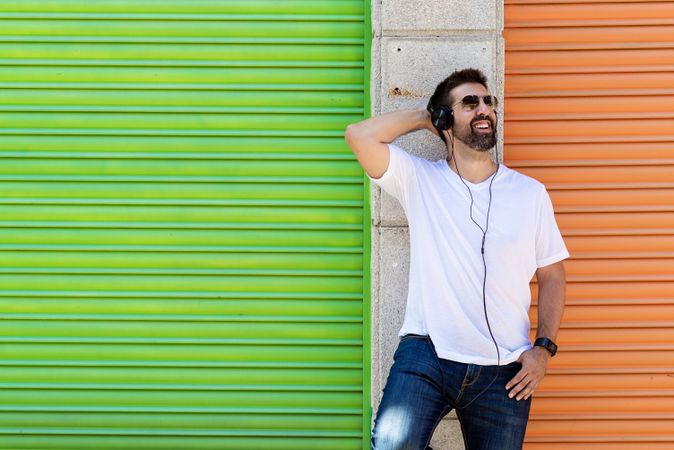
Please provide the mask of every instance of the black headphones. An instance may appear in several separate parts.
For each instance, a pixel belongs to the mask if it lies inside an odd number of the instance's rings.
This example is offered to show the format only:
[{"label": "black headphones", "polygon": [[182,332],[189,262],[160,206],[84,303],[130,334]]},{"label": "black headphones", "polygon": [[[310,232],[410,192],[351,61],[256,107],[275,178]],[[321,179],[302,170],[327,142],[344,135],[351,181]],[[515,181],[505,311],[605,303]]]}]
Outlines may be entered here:
[{"label": "black headphones", "polygon": [[452,127],[454,119],[453,110],[452,108],[446,105],[440,105],[436,107],[434,104],[434,100],[435,94],[429,100],[428,104],[426,109],[431,113],[431,121],[435,128],[442,131],[450,129]]}]

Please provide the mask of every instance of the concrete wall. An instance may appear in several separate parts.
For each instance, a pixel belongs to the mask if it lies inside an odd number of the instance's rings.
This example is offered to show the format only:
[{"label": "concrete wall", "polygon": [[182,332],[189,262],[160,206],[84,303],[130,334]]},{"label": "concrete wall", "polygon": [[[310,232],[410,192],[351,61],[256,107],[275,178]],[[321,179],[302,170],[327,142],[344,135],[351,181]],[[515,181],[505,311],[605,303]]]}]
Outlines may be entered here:
[{"label": "concrete wall", "polygon": [[[372,7],[373,44],[372,49],[372,115],[408,108],[424,107],[437,84],[454,70],[469,67],[479,68],[488,76],[491,91],[503,100],[504,44],[501,36],[503,27],[503,0],[374,0]],[[372,406],[375,414],[378,406],[397,342],[397,335],[402,323],[406,303],[409,262],[409,245],[407,223],[403,212],[397,201],[373,185],[372,194],[372,285]],[[433,160],[446,158],[446,149],[441,141],[430,133],[423,131],[403,136],[396,143],[412,153]],[[464,449],[460,428],[453,411],[439,425],[431,444],[436,449]],[[499,130],[503,130],[502,118],[499,116]],[[502,141],[501,137],[498,145],[501,156]]]}]

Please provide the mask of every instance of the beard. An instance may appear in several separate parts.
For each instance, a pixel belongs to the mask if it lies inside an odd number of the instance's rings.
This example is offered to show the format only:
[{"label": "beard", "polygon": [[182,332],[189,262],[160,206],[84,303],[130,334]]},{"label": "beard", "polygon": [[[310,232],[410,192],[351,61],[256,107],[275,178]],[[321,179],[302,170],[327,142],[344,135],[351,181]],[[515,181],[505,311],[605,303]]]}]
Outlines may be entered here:
[{"label": "beard", "polygon": [[[486,116],[477,116],[470,123],[469,127],[461,129],[457,127],[454,131],[455,138],[462,142],[471,148],[478,151],[485,152],[490,150],[495,147],[497,139],[496,138],[496,123]],[[473,124],[478,121],[482,121],[487,120],[491,125],[491,133],[476,133]]]}]

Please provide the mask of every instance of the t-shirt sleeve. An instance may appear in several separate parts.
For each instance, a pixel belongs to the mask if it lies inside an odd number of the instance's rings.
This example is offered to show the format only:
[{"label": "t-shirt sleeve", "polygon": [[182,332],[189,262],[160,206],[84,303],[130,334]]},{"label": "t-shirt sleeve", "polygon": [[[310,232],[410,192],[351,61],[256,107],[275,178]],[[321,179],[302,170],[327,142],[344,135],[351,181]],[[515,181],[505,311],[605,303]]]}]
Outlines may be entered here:
[{"label": "t-shirt sleeve", "polygon": [[396,145],[392,144],[388,144],[390,156],[388,166],[384,174],[379,178],[373,178],[367,175],[373,183],[379,186],[386,192],[394,197],[406,208],[409,188],[416,176],[415,171],[415,165],[414,161],[415,157]]},{"label": "t-shirt sleeve", "polygon": [[546,189],[542,188],[540,193],[539,206],[536,235],[536,259],[537,267],[543,267],[560,261],[569,257],[569,254],[557,225],[554,214],[552,203]]}]

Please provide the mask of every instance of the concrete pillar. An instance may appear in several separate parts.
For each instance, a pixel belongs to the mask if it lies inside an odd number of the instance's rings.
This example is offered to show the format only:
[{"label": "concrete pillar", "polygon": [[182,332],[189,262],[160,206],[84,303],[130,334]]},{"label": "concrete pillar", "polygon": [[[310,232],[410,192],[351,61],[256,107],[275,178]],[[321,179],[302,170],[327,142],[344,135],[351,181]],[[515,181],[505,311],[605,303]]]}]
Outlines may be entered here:
[{"label": "concrete pillar", "polygon": [[[371,86],[373,115],[408,108],[424,107],[437,84],[456,69],[471,67],[480,68],[489,78],[490,90],[503,100],[504,57],[503,28],[503,0],[375,0],[372,5],[372,22],[374,38],[372,48],[372,75]],[[375,413],[378,406],[397,342],[397,335],[402,323],[407,295],[409,262],[409,242],[406,218],[398,202],[373,185],[372,194],[372,387],[372,406]],[[403,137],[395,142],[412,153],[433,160],[446,159],[446,150],[440,139],[423,130]],[[437,429],[431,444],[436,450],[464,449],[459,423],[454,413],[450,413]],[[498,152],[502,156],[502,132]],[[499,130],[503,130],[502,117],[499,117]]]}]

